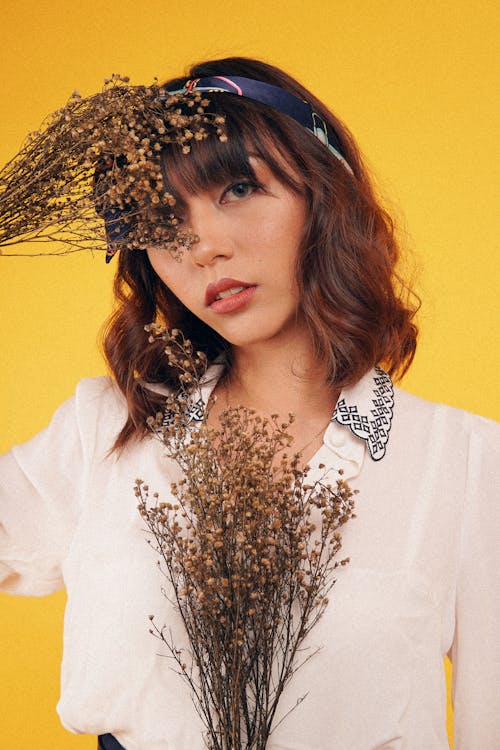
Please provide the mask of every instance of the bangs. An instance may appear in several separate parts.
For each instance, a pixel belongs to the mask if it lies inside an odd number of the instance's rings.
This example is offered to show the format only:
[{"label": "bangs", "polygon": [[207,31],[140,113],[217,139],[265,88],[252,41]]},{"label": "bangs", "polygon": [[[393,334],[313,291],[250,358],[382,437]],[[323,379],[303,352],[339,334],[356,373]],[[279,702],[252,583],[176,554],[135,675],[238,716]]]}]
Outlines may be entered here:
[{"label": "bangs", "polygon": [[265,162],[278,179],[296,192],[302,192],[303,186],[290,170],[298,167],[294,157],[279,139],[279,114],[235,95],[210,93],[210,107],[205,110],[214,115],[224,115],[227,140],[222,142],[216,134],[210,134],[202,141],[191,141],[189,154],[184,154],[181,147],[173,142],[162,150],[162,171],[166,190],[175,197],[180,189],[191,195],[204,191],[213,186],[219,186],[238,178],[256,178],[250,161],[251,157],[258,158]]}]

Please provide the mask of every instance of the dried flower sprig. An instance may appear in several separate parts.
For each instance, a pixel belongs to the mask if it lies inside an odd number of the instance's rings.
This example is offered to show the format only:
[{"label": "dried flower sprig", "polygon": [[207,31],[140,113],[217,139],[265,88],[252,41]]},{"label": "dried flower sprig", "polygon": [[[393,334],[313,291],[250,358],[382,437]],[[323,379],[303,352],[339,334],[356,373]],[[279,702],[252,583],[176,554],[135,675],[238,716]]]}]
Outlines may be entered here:
[{"label": "dried flower sprig", "polygon": [[84,98],[75,91],[64,107],[51,114],[37,131],[29,136],[19,152],[0,172],[0,253],[28,255],[33,251],[5,252],[3,248],[27,242],[57,242],[60,249],[46,251],[50,254],[62,254],[83,249],[97,250],[107,249],[111,254],[118,249],[144,249],[153,244],[167,246],[177,257],[197,239],[193,234],[181,228],[174,212],[175,200],[165,187],[160,159],[165,144],[178,143],[183,153],[189,153],[192,143],[213,134],[225,141],[224,116],[208,112],[209,101],[198,92],[171,95],[156,82],[149,86],[131,86],[127,77],[112,75],[100,93]]},{"label": "dried flower sprig", "polygon": [[300,455],[287,453],[293,440],[287,432],[290,422],[281,422],[276,414],[267,419],[243,407],[229,408],[219,416],[220,429],[190,422],[189,404],[196,398],[205,361],[179,333],[154,326],[148,327],[153,339],[163,338],[170,365],[177,368],[181,376],[179,393],[167,401],[167,419],[160,414],[150,420],[150,427],[165,446],[166,455],[180,467],[183,478],[171,486],[172,501],[161,502],[142,480],[137,480],[135,490],[140,512],[152,536],[151,544],[160,555],[160,566],[170,583],[170,597],[182,619],[190,643],[188,654],[178,648],[168,627],[153,625],[151,632],[163,642],[190,687],[194,704],[206,727],[206,745],[211,750],[265,750],[283,690],[300,667],[312,654],[304,656],[304,640],[325,611],[337,568],[349,561],[335,559],[342,545],[339,529],[353,516],[353,492],[340,474],[332,487],[327,481],[326,471],[319,479],[309,480],[310,468],[300,466]]}]

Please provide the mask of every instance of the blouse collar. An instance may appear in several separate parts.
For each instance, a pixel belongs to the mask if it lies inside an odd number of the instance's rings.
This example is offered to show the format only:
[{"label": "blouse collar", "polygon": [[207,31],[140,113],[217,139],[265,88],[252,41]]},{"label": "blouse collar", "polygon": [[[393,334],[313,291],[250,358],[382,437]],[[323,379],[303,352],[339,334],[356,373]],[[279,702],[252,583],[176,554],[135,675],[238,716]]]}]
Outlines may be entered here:
[{"label": "blouse collar", "polygon": [[370,371],[353,386],[342,391],[334,411],[331,422],[335,422],[350,429],[355,436],[365,442],[371,457],[374,461],[378,461],[385,456],[393,417],[394,399],[394,391],[391,376],[378,366]]},{"label": "blouse collar", "polygon": [[[394,400],[393,384],[389,374],[378,366],[366,373],[354,386],[342,390],[324,437],[324,444],[345,459],[351,459],[358,463],[362,461],[361,450],[365,445],[373,461],[380,461],[385,455],[393,416]],[[193,423],[202,421],[209,398],[224,369],[224,363],[216,363],[209,367],[201,382],[201,391],[198,398],[193,398],[188,405],[188,420]],[[337,425],[347,428],[350,432],[339,431]],[[165,415],[165,423],[169,422],[168,410]],[[157,386],[153,390],[161,390]]]}]

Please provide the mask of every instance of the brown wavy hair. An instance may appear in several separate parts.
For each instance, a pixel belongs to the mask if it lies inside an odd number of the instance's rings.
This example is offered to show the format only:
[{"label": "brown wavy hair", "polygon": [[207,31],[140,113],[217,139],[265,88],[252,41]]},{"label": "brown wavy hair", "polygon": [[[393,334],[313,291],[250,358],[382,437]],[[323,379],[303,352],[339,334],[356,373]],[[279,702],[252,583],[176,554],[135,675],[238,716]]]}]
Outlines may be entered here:
[{"label": "brown wavy hair", "polygon": [[[199,78],[220,75],[250,77],[282,87],[309,102],[318,114],[333,127],[352,173],[317,139],[294,120],[262,104],[229,94],[210,94],[211,106],[225,117],[229,141],[223,143],[214,136],[195,144],[187,157],[176,144],[166,148],[162,155],[165,174],[191,193],[244,175],[254,176],[249,160],[249,151],[264,160],[279,180],[306,198],[308,216],[296,268],[301,307],[317,356],[329,364],[329,380],[340,388],[354,384],[376,364],[380,364],[395,378],[401,377],[412,362],[416,347],[417,329],[413,319],[420,302],[396,272],[399,250],[391,217],[379,203],[354,138],[342,122],[302,85],[274,66],[248,58],[230,58],[197,64],[189,70],[187,78]],[[128,418],[113,447],[121,450],[131,438],[145,436],[147,417],[161,409],[164,398],[147,387],[147,383],[175,384],[175,374],[168,366],[160,344],[150,344],[143,327],[154,320],[181,329],[197,349],[205,352],[210,363],[224,351],[231,353],[228,343],[186,309],[156,275],[144,251],[121,251],[114,283],[116,306],[104,332],[103,350],[112,372],[128,403]],[[184,85],[185,77],[165,82],[170,90]]]}]

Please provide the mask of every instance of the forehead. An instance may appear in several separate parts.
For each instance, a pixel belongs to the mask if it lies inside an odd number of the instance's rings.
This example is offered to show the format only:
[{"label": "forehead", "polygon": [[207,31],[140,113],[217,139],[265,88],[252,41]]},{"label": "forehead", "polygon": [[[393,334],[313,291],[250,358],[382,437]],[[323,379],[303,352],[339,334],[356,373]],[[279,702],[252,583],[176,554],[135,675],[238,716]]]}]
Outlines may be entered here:
[{"label": "forehead", "polygon": [[194,143],[189,153],[185,154],[175,143],[163,150],[161,158],[163,177],[166,189],[175,195],[184,193],[191,194],[202,192],[214,185],[220,185],[237,176],[245,177],[255,177],[250,161],[250,155],[245,145],[237,142],[229,144],[221,144],[215,136],[209,136],[205,141]]},{"label": "forehead", "polygon": [[183,193],[192,194],[204,191],[214,185],[221,185],[237,177],[247,177],[255,179],[255,159],[267,165],[277,179],[295,191],[302,192],[302,182],[297,173],[290,164],[292,160],[281,153],[271,134],[256,129],[251,133],[228,117],[226,122],[227,140],[222,142],[214,133],[201,141],[193,141],[189,153],[185,154],[177,144],[171,144],[164,148],[161,159],[163,176],[166,189],[174,195]]}]

